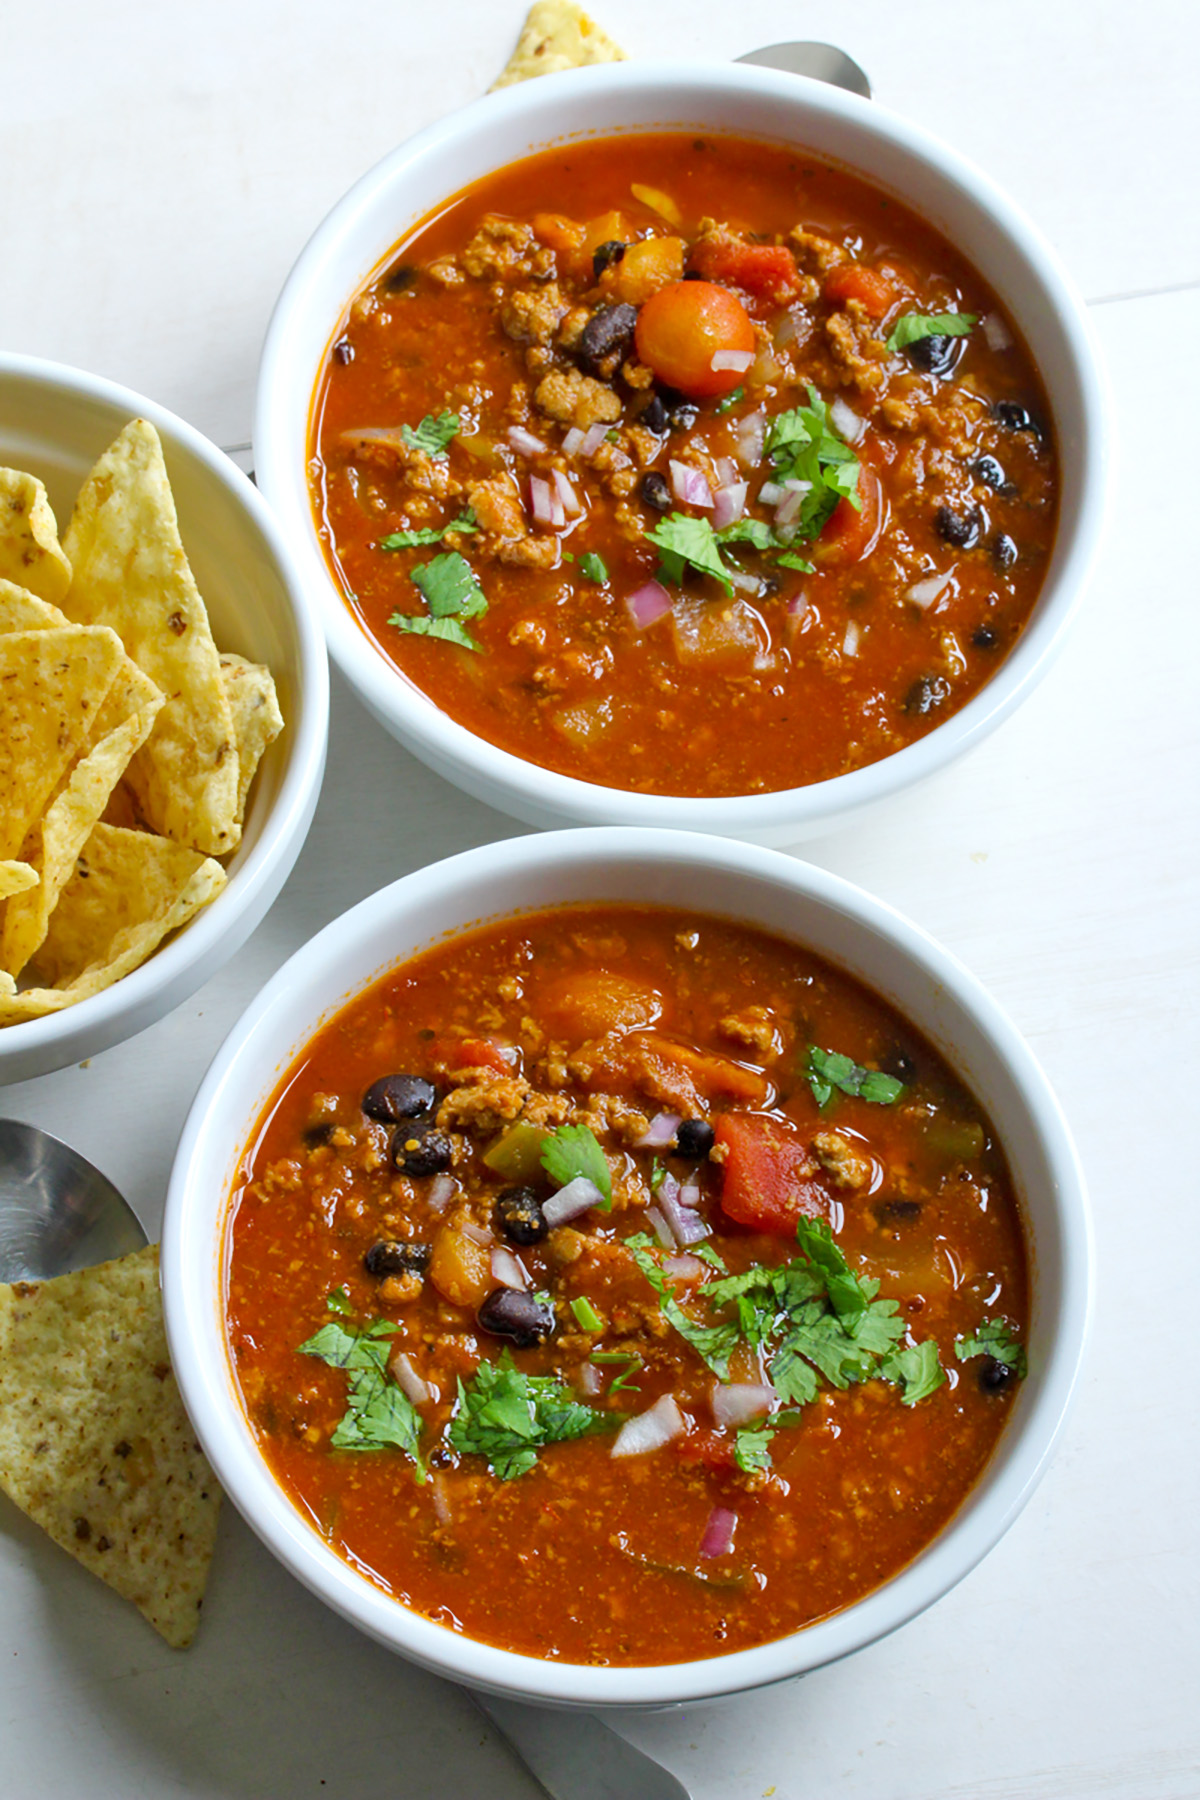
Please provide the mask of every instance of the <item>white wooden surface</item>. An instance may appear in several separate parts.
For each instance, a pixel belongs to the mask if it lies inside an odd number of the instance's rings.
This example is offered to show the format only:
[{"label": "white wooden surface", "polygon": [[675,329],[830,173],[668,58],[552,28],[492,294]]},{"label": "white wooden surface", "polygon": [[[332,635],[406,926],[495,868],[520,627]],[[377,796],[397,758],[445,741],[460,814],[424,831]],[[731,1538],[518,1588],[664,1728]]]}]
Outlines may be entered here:
[{"label": "white wooden surface", "polygon": [[[1200,406],[1200,235],[1196,217],[1198,13],[1186,0],[1011,0],[987,6],[952,0],[861,0],[837,13],[770,0],[599,0],[602,21],[634,54],[719,60],[789,36],[834,37],[867,65],[880,98],[952,139],[1006,183],[1055,240],[1094,307],[1118,397],[1120,488],[1101,575],[1066,655],[1020,715],[964,765],[899,803],[886,819],[809,845],[805,854],[893,900],[960,953],[1008,1006],[1046,1064],[1076,1130],[1092,1185],[1099,1245],[1100,1299],[1083,1394],[1052,1472],[1005,1542],[951,1597],[892,1639],[799,1684],[752,1699],[626,1722],[628,1732],[687,1778],[699,1800],[1194,1800],[1200,1793],[1195,1302],[1200,1243],[1193,1151],[1197,1065],[1197,674],[1200,652],[1194,534],[1194,419]],[[307,235],[350,180],[408,133],[481,92],[509,52],[522,0],[465,0],[438,8],[406,0],[210,0],[206,6],[3,0],[0,25],[0,344],[104,372],[172,406],[228,448],[248,440],[256,357],[274,295]],[[227,1510],[200,1641],[182,1657],[4,1506],[0,1506],[0,1793],[60,1800],[432,1797],[463,1794],[529,1800],[535,1789],[461,1695],[366,1643],[297,1588]],[[519,829],[440,783],[386,739],[335,681],[331,763],[313,835],[276,909],[230,967],[168,1021],[86,1066],[6,1091],[0,1106],[67,1136],[121,1184],[154,1233],[178,1129],[206,1063],[248,997],[299,942],[359,898],[418,863]]]}]

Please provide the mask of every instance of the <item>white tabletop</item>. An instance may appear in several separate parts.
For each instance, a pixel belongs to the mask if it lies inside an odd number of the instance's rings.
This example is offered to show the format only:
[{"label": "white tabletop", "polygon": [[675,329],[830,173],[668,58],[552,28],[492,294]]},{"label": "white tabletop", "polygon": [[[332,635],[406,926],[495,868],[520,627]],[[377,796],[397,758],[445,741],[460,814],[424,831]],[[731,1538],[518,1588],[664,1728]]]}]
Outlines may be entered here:
[{"label": "white tabletop", "polygon": [[[948,137],[1006,184],[1055,241],[1091,304],[1117,392],[1121,482],[1103,566],[1066,654],[1021,713],[969,760],[868,825],[807,845],[804,853],[899,905],[960,954],[1009,1008],[1043,1060],[1074,1125],[1091,1183],[1099,1246],[1099,1306],[1082,1395],[1051,1473],[1003,1543],[950,1597],[890,1640],[790,1687],[734,1702],[621,1722],[709,1800],[1194,1800],[1200,1792],[1196,1394],[1192,1285],[1200,1268],[1193,1148],[1200,1007],[1196,969],[1199,610],[1190,524],[1196,517],[1193,405],[1200,409],[1200,242],[1195,197],[1200,16],[1190,0],[862,1],[833,13],[772,0],[597,0],[601,21],[634,55],[717,60],[792,36],[835,37],[870,70],[878,98]],[[186,9],[145,0],[7,2],[0,11],[0,344],[110,375],[174,408],[227,448],[248,442],[256,359],[273,298],[306,237],[349,182],[407,134],[480,93],[508,56],[523,0],[393,1],[216,0]],[[198,1644],[180,1654],[0,1502],[0,1792],[49,1800],[234,1800],[487,1794],[490,1800],[530,1800],[536,1789],[460,1693],[368,1644],[298,1588],[227,1508]],[[174,1142],[205,1065],[248,997],[304,938],[365,894],[420,863],[521,829],[444,785],[385,738],[335,679],[329,774],[309,844],[271,916],[228,968],[167,1021],[88,1065],[7,1090],[0,1110],[50,1126],[105,1168],[156,1234]]]}]

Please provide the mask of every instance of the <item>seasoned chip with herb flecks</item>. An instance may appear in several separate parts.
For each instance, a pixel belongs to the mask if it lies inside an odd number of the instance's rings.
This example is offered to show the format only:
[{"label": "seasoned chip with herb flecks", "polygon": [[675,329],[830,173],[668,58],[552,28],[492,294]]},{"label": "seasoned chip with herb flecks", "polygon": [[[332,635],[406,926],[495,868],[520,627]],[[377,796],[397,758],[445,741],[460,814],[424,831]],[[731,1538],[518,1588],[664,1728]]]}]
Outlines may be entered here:
[{"label": "seasoned chip with herb flecks", "polygon": [[539,76],[594,64],[625,60],[625,53],[590,18],[573,0],[537,0],[528,13],[515,50],[504,70],[492,86],[497,89]]},{"label": "seasoned chip with herb flecks", "polygon": [[71,566],[59,542],[56,521],[43,484],[35,476],[19,471],[0,467],[0,580],[15,582],[48,603],[57,604],[66,592],[71,578]]}]

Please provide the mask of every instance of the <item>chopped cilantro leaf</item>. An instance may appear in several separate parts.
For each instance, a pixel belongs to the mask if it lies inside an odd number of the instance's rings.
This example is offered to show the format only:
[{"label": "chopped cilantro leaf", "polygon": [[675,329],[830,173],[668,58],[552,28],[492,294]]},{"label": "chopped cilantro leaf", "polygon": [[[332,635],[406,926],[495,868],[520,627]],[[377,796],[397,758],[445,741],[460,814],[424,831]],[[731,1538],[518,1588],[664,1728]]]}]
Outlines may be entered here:
[{"label": "chopped cilantro leaf", "polygon": [[738,1468],[747,1473],[770,1470],[771,1465],[770,1446],[773,1432],[769,1425],[756,1424],[751,1427],[745,1427],[737,1431],[735,1439],[734,1459]]},{"label": "chopped cilantro leaf", "polygon": [[722,415],[729,411],[745,397],[745,390],[744,386],[739,385],[717,404],[714,412],[718,415]]},{"label": "chopped cilantro leaf", "polygon": [[799,480],[808,484],[792,536],[810,539],[818,534],[841,498],[847,499],[858,510],[862,510],[859,489],[860,467],[853,450],[840,437],[830,421],[828,407],[812,384],[808,384],[809,406],[791,409],[771,419],[766,445],[779,481]]},{"label": "chopped cilantro leaf", "polygon": [[711,1326],[702,1325],[686,1314],[672,1296],[663,1294],[660,1298],[660,1309],[679,1335],[685,1339],[720,1380],[726,1382],[729,1378],[730,1359],[740,1335],[738,1326],[733,1323]]},{"label": "chopped cilantro leaf", "polygon": [[828,1106],[836,1089],[847,1095],[860,1098],[873,1104],[886,1105],[894,1103],[905,1091],[903,1083],[885,1073],[859,1065],[842,1053],[828,1051],[810,1044],[805,1072],[815,1100],[822,1109]]},{"label": "chopped cilantro leaf", "polygon": [[781,1347],[781,1355],[789,1351],[806,1359],[835,1387],[841,1389],[869,1379],[875,1372],[876,1359],[869,1350],[858,1344],[840,1320],[825,1308],[822,1302],[814,1301],[804,1306]]},{"label": "chopped cilantro leaf", "polygon": [[332,1448],[371,1451],[394,1447],[403,1450],[415,1464],[417,1480],[423,1482],[427,1477],[419,1449],[422,1420],[419,1411],[388,1375],[389,1340],[397,1329],[396,1323],[380,1320],[355,1328],[331,1320],[299,1348],[300,1352],[348,1372],[349,1382],[347,1410],[330,1438]]},{"label": "chopped cilantro leaf", "polygon": [[638,1233],[624,1240],[625,1247],[630,1251],[639,1267],[657,1293],[661,1296],[667,1292],[666,1280],[652,1252],[653,1241],[646,1233]]},{"label": "chopped cilantro leaf", "polygon": [[577,1297],[570,1301],[571,1310],[579,1326],[586,1331],[602,1331],[604,1322],[591,1303],[584,1297]]},{"label": "chopped cilantro leaf", "polygon": [[710,1245],[700,1243],[690,1247],[689,1253],[724,1274],[727,1266],[717,1251]]},{"label": "chopped cilantro leaf", "polygon": [[586,1125],[562,1126],[548,1136],[542,1147],[540,1158],[543,1168],[559,1186],[565,1186],[574,1179],[581,1176],[591,1181],[603,1196],[606,1210],[611,1209],[612,1199],[611,1171],[603,1151],[593,1132]]},{"label": "chopped cilantro leaf", "polygon": [[426,415],[414,429],[406,424],[401,426],[401,436],[406,445],[433,458],[444,457],[447,444],[458,434],[461,427],[461,418],[456,414],[445,409],[439,416]]},{"label": "chopped cilantro leaf", "polygon": [[779,555],[777,560],[780,565],[797,570],[803,573],[815,573],[815,565],[805,559],[795,552],[786,552]]},{"label": "chopped cilantro leaf", "polygon": [[797,1240],[803,1254],[821,1273],[830,1302],[839,1320],[852,1334],[865,1315],[872,1295],[850,1269],[842,1252],[833,1239],[830,1227],[824,1222],[801,1217],[797,1224]]},{"label": "chopped cilantro leaf", "polygon": [[393,626],[412,635],[421,635],[453,643],[463,648],[482,653],[482,648],[461,623],[457,619],[449,617],[434,618],[393,614],[388,622]]},{"label": "chopped cilantro leaf", "polygon": [[477,616],[488,611],[488,605],[472,567],[459,552],[446,552],[411,570],[412,579],[422,594],[433,618],[453,616],[464,619]]},{"label": "chopped cilantro leaf", "polygon": [[816,1372],[800,1355],[796,1349],[786,1346],[778,1351],[770,1365],[771,1383],[784,1400],[802,1406],[816,1399],[820,1384]]},{"label": "chopped cilantro leaf", "polygon": [[676,585],[681,584],[687,564],[700,573],[710,575],[720,583],[727,593],[732,593],[732,584],[727,567],[721,559],[719,542],[709,520],[675,512],[662,519],[655,529],[644,534],[659,549],[662,574]]},{"label": "chopped cilantro leaf", "polygon": [[345,1316],[352,1314],[353,1309],[347,1289],[342,1285],[330,1292],[326,1301],[327,1309],[331,1312]]},{"label": "chopped cilantro leaf", "polygon": [[606,583],[609,578],[607,568],[602,558],[597,553],[588,553],[581,558],[579,562],[580,573],[587,579],[599,585]]},{"label": "chopped cilantro leaf", "polygon": [[493,1473],[501,1480],[511,1480],[526,1474],[536,1465],[538,1449],[615,1427],[621,1422],[619,1415],[600,1412],[575,1400],[568,1389],[552,1377],[528,1376],[516,1370],[507,1354],[495,1362],[482,1362],[468,1384],[459,1379],[456,1406],[447,1431],[451,1446],[460,1453],[486,1456]]},{"label": "chopped cilantro leaf", "polygon": [[903,1385],[902,1403],[910,1406],[927,1397],[947,1380],[940,1362],[938,1347],[934,1340],[928,1339],[919,1344],[894,1350],[881,1364],[879,1372],[886,1381]]},{"label": "chopped cilantro leaf", "polygon": [[983,1322],[973,1334],[957,1338],[955,1342],[955,1355],[959,1361],[966,1361],[979,1356],[987,1356],[1009,1368],[1021,1379],[1027,1375],[1027,1359],[1025,1350],[1013,1337],[1006,1323],[1001,1319],[991,1319]]},{"label": "chopped cilantro leaf", "polygon": [[468,533],[477,531],[479,527],[472,508],[468,507],[448,524],[439,527],[421,528],[394,532],[379,541],[378,547],[381,551],[392,552],[407,548],[428,546],[440,542],[448,532]]},{"label": "chopped cilantro leaf", "polygon": [[902,350],[915,341],[932,336],[962,336],[968,334],[977,321],[978,315],[954,312],[931,315],[908,313],[898,319],[886,342],[886,349],[894,352]]},{"label": "chopped cilantro leaf", "polygon": [[713,533],[719,544],[749,543],[752,548],[763,551],[778,548],[779,541],[772,526],[765,521],[751,517],[745,517]]}]

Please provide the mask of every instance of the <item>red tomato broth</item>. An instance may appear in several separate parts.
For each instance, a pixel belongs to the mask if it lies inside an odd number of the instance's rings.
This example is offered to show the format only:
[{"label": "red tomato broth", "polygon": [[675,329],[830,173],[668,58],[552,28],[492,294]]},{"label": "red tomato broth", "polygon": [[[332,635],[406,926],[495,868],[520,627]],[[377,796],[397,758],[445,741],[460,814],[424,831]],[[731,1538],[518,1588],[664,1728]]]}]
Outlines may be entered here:
[{"label": "red tomato broth", "polygon": [[[310,450],[314,506],[327,557],[353,612],[387,658],[449,714],[488,741],[545,768],[623,789],[683,795],[754,793],[810,784],[870,763],[921,737],[983,687],[1023,632],[1052,549],[1058,504],[1055,456],[1044,389],[1017,331],[977,272],[932,228],[890,195],[808,153],[731,139],[662,134],[569,145],[505,168],[454,198],[407,237],[350,307],[315,396]],[[742,286],[728,289],[764,334],[777,335],[787,310],[770,296],[771,271],[700,255],[699,221],[776,241],[740,247],[791,257],[810,298],[791,304],[798,335],[746,375],[744,399],[697,396],[695,425],[660,435],[652,455],[639,423],[656,388],[629,385],[652,375],[633,352],[612,379],[620,404],[613,457],[629,466],[601,469],[563,451],[567,425],[537,405],[547,373],[577,379],[571,349],[512,338],[496,317],[518,292],[535,307],[547,284],[515,275],[442,286],[428,270],[456,267],[488,217],[533,224],[570,318],[619,299],[620,262],[590,278],[593,237],[622,230],[636,249],[675,242],[676,227],[630,193],[647,180],[677,204],[703,270],[741,267]],[[806,402],[809,381],[828,403],[841,396],[866,424],[857,453],[878,532],[853,529],[848,502],[823,536],[794,546],[818,565],[810,576],[743,549],[725,557],[759,588],[726,596],[711,578],[688,574],[670,615],[639,631],[625,601],[656,572],[658,552],[645,536],[664,516],[642,500],[642,482],[681,457],[705,467],[736,456],[738,424],[760,409],[770,418]],[[469,627],[482,653],[403,633],[388,620],[422,610],[410,573],[441,550],[457,550],[473,564],[489,606]],[[882,349],[899,315],[950,310],[995,318],[1012,341],[996,351],[977,325],[943,380]],[[480,479],[509,483],[521,523],[425,547],[382,553],[378,543],[394,531],[447,527]],[[360,443],[354,432],[412,426],[446,408],[464,421],[440,474],[399,461],[395,443]],[[531,517],[529,475],[552,482],[555,469],[571,483],[584,515],[553,528]],[[748,471],[747,516],[772,519],[755,495],[773,471],[768,457]],[[1037,432],[1001,427],[990,407],[1005,400],[1038,422]],[[547,445],[544,455],[514,451],[505,434],[514,424]],[[948,578],[934,602],[905,597],[934,573]],[[948,543],[936,522],[948,510],[972,541]],[[578,567],[585,555],[600,555],[609,578],[597,586]],[[643,319],[663,294],[637,286]],[[989,481],[977,472],[987,457],[1000,472]],[[706,518],[705,509],[673,502],[687,517]],[[812,241],[786,248],[798,224]],[[503,560],[554,555],[543,566]],[[544,211],[569,203],[570,220]]]},{"label": "red tomato broth", "polygon": [[[283,1079],[257,1130],[227,1226],[228,1338],[243,1402],[262,1453],[286,1493],[338,1553],[390,1595],[446,1626],[526,1654],[603,1665],[652,1664],[720,1654],[769,1641],[842,1609],[896,1574],[942,1530],[978,1479],[1005,1424],[1015,1384],[985,1392],[978,1361],[956,1362],[952,1341],[999,1313],[1020,1333],[1028,1322],[1027,1271],[1021,1227],[1002,1152],[978,1109],[926,1042],[880,1001],[813,955],[745,926],[675,911],[608,906],[558,910],[471,932],[413,958],[325,1024]],[[611,1433],[544,1447],[529,1474],[499,1482],[480,1455],[452,1453],[439,1437],[462,1379],[502,1347],[426,1278],[417,1299],[389,1303],[362,1258],[382,1232],[421,1241],[466,1221],[496,1238],[495,1193],[508,1184],[480,1161],[492,1140],[487,1113],[505,1078],[486,1065],[453,1075],[456,1046],[480,1041],[508,1051],[510,1078],[531,1082],[526,1109],[541,1095],[591,1107],[650,1030],[691,1054],[690,1080],[709,1057],[755,1074],[763,1085],[760,1109],[722,1100],[703,1108],[717,1121],[758,1110],[806,1143],[826,1125],[870,1162],[870,1182],[853,1192],[831,1185],[822,1165],[802,1210],[819,1190],[850,1267],[879,1278],[916,1338],[936,1337],[949,1381],[912,1407],[877,1377],[840,1391],[828,1386],[773,1438],[771,1473],[749,1476],[731,1466],[733,1438],[712,1428],[712,1375],[689,1344],[660,1322],[652,1289],[619,1244],[644,1225],[651,1151],[630,1148],[615,1131],[598,1130],[614,1172],[614,1211],[592,1211],[540,1244],[514,1249],[538,1288],[551,1288],[558,1322],[550,1342],[510,1354],[527,1374],[557,1373],[576,1394],[595,1348],[638,1348],[637,1389],[610,1395],[615,1368],[605,1364],[598,1409],[640,1413],[671,1392],[690,1424],[686,1435],[644,1456],[614,1458]],[[401,1451],[332,1452],[328,1440],[346,1406],[346,1374],[296,1352],[327,1317],[327,1295],[344,1288],[355,1318],[395,1321],[395,1343],[441,1394],[423,1413],[432,1484],[421,1486]],[[455,1198],[443,1213],[430,1211],[431,1180],[397,1175],[387,1163],[387,1129],[363,1117],[359,1097],[393,1068],[454,1086]],[[843,1096],[826,1121],[795,1062],[808,1039],[873,1065],[887,1057],[912,1075],[901,1101],[886,1107]],[[720,1208],[723,1168],[709,1159],[697,1164],[710,1238],[731,1272],[795,1256],[794,1239],[737,1225]],[[714,1505],[737,1512],[732,1552],[704,1561],[698,1550]],[[637,1106],[657,1110],[633,1079],[608,1115],[629,1133]],[[730,1034],[730,1019],[756,1032],[762,1007],[774,1036],[767,1054]],[[729,1367],[734,1382],[761,1379],[755,1355],[740,1343]],[[569,1303],[584,1296],[605,1322],[600,1335],[579,1329]]]}]

